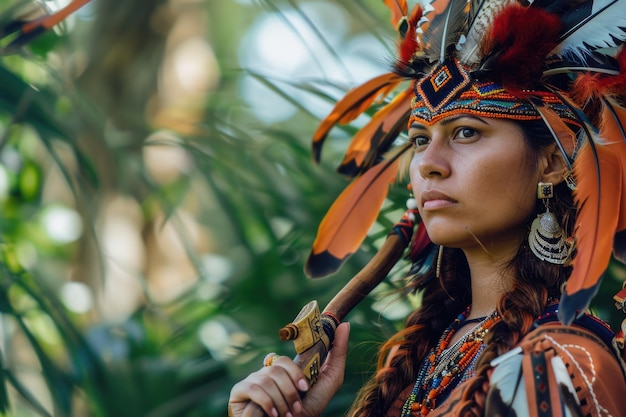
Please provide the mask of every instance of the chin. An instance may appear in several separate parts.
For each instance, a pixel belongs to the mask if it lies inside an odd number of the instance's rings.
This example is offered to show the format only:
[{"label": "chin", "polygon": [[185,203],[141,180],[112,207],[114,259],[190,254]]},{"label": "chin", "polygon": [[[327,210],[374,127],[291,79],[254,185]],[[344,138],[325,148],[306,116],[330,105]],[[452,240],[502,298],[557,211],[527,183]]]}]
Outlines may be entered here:
[{"label": "chin", "polygon": [[434,244],[452,248],[459,248],[463,246],[462,242],[467,242],[468,237],[474,239],[470,236],[466,235],[460,236],[456,233],[453,235],[449,233],[431,233],[428,228],[428,234],[430,239]]},{"label": "chin", "polygon": [[468,237],[467,231],[467,226],[461,225],[453,225],[448,221],[431,221],[425,220],[424,223],[430,239],[434,244],[452,247],[457,247],[459,242],[466,241]]}]

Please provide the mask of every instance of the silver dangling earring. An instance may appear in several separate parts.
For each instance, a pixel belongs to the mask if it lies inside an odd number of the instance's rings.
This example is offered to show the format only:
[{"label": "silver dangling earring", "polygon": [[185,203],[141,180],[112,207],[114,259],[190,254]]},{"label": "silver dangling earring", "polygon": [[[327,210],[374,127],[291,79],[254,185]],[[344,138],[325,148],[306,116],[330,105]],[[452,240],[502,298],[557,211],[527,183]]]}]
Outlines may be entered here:
[{"label": "silver dangling earring", "polygon": [[554,197],[553,184],[539,182],[537,196],[544,201],[546,211],[538,215],[534,220],[532,224],[528,240],[530,248],[535,255],[541,260],[554,264],[562,265],[568,262],[571,253],[572,245],[564,236],[564,232],[555,215],[549,209],[548,200]]}]

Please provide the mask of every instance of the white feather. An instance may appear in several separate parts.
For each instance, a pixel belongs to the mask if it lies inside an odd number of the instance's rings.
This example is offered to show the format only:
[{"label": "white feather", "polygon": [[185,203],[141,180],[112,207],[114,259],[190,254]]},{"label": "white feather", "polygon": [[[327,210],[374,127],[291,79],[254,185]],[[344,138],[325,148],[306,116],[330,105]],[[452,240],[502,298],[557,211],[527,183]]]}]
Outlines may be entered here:
[{"label": "white feather", "polygon": [[[566,389],[569,391],[570,397],[574,399],[576,403],[576,407],[580,405],[579,399],[576,393],[575,387],[573,385],[572,380],[564,363],[560,356],[554,356],[551,360],[551,364],[555,377],[555,379],[561,390]],[[564,417],[572,417],[572,412],[570,408],[571,404],[564,403],[566,402],[561,400],[562,406],[563,404]],[[563,392],[560,392],[561,397],[563,397]]]},{"label": "white feather", "polygon": [[592,4],[591,14],[585,17],[565,34],[562,41],[552,53],[564,56],[575,55],[584,61],[585,57],[589,50],[617,46],[626,40],[626,0],[591,0]]},{"label": "white feather", "polygon": [[516,348],[494,359],[490,364],[495,367],[490,379],[490,386],[485,409],[485,415],[491,415],[489,408],[492,400],[491,396],[498,393],[502,401],[505,405],[514,409],[522,410],[527,408],[527,399],[524,382],[522,375],[522,361],[523,357],[521,348]]}]

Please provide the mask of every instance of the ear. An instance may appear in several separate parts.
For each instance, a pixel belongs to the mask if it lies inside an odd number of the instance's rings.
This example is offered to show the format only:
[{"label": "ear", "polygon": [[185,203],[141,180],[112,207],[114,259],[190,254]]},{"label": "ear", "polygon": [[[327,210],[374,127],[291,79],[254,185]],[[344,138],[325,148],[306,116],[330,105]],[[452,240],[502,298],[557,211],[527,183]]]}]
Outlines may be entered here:
[{"label": "ear", "polygon": [[556,144],[553,144],[543,150],[541,156],[540,165],[539,165],[542,170],[541,175],[541,182],[549,182],[556,185],[564,181],[569,172],[569,170],[562,154]]}]

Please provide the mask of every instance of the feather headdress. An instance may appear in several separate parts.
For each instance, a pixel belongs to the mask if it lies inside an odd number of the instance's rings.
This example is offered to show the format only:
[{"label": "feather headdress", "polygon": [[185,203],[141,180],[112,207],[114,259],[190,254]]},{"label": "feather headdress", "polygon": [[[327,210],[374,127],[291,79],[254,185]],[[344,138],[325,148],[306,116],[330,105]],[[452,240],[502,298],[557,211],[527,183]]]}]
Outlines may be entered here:
[{"label": "feather headdress", "polygon": [[[377,96],[388,96],[400,82],[394,73],[413,81],[411,86],[388,101],[349,145],[341,170],[356,181],[340,199],[351,200],[349,193],[356,189],[376,195],[375,203],[357,209],[367,211],[367,222],[353,222],[354,226],[339,233],[323,228],[318,232],[328,239],[318,236],[309,259],[309,270],[333,271],[361,244],[385,197],[395,164],[385,159],[402,127],[413,117],[428,124],[454,112],[474,112],[502,118],[543,120],[558,146],[571,172],[568,178],[578,209],[574,235],[577,252],[572,262],[573,270],[561,299],[558,318],[569,324],[587,307],[597,290],[613,251],[618,259],[626,258],[626,211],[626,47],[626,0],[435,0],[423,9],[417,4],[410,13],[406,1],[393,0],[384,2],[392,12],[392,23],[400,35],[397,59],[391,72],[349,92],[322,124],[314,138],[315,154],[319,157],[322,142],[334,124],[347,122],[365,111]],[[340,212],[330,209],[324,224],[339,224],[351,215],[350,210]],[[325,269],[315,265],[323,257],[334,260],[333,267]],[[392,151],[394,161],[407,148]],[[386,173],[382,175],[368,175],[369,170]],[[413,94],[412,106],[407,110],[407,102]]]}]

